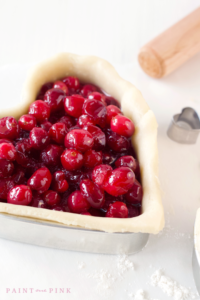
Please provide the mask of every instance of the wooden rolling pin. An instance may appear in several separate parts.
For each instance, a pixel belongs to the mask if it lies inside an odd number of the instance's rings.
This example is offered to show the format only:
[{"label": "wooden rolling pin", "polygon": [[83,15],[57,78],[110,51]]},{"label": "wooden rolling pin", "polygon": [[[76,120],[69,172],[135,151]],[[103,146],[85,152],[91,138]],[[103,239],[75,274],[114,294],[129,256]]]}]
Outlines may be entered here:
[{"label": "wooden rolling pin", "polygon": [[174,25],[158,36],[141,48],[139,53],[138,58],[140,65],[145,72],[152,77],[159,78],[167,75],[176,69],[194,55],[200,51],[200,7]]}]

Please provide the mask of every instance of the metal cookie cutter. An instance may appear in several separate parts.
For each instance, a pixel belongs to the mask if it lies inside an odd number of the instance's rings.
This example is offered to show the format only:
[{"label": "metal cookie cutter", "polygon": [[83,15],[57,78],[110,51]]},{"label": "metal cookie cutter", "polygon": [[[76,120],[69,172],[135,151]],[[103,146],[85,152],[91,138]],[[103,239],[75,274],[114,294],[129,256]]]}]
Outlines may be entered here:
[{"label": "metal cookie cutter", "polygon": [[174,115],[171,123],[168,129],[167,134],[171,139],[179,143],[186,144],[192,144],[196,143],[200,130],[200,121],[199,117],[197,113],[193,108],[187,107],[183,108],[182,112],[179,114]]}]

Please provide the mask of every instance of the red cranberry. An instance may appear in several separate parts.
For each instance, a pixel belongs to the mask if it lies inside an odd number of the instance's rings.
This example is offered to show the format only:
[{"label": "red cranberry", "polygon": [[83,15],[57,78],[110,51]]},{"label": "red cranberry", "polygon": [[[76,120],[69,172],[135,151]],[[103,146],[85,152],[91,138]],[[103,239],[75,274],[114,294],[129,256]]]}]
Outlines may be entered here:
[{"label": "red cranberry", "polygon": [[103,205],[105,201],[105,197],[104,192],[99,186],[88,179],[85,179],[80,182],[80,189],[83,196],[91,206],[91,207],[96,208],[101,208]]},{"label": "red cranberry", "polygon": [[108,96],[107,95],[105,101],[108,106],[110,105],[114,105],[118,107],[119,108],[122,106],[120,104],[115,98]]},{"label": "red cranberry", "polygon": [[29,179],[27,184],[31,187],[32,190],[36,190],[39,194],[43,193],[49,189],[51,183],[52,177],[50,171],[45,167],[43,167],[34,172],[34,173]]},{"label": "red cranberry", "polygon": [[43,163],[47,166],[51,166],[58,165],[60,162],[60,157],[63,151],[63,149],[62,147],[57,145],[51,145],[53,144],[49,145],[40,153],[40,158]]},{"label": "red cranberry", "polygon": [[11,204],[21,205],[25,205],[25,206],[29,205],[32,199],[32,193],[30,187],[25,185],[17,185],[19,186],[15,186],[13,189],[12,188],[8,194],[7,201],[7,202]]},{"label": "red cranberry", "polygon": [[65,178],[65,174],[61,171],[56,171],[53,175],[52,182],[52,186],[53,190],[58,191],[56,192],[62,193],[66,192],[69,187],[69,186]]},{"label": "red cranberry", "polygon": [[71,116],[75,117],[76,118],[80,117],[82,113],[82,108],[85,100],[82,96],[78,95],[71,95],[73,96],[68,96],[64,98],[64,108],[67,113]]},{"label": "red cranberry", "polygon": [[86,215],[90,216],[92,215],[88,212],[82,212],[81,215]]},{"label": "red cranberry", "polygon": [[29,110],[29,115],[30,115],[34,116],[39,123],[43,122],[43,121],[48,119],[50,115],[50,108],[45,102],[41,100],[37,100],[30,105]]},{"label": "red cranberry", "polygon": [[21,116],[18,122],[21,129],[22,128],[24,130],[30,131],[31,130],[36,126],[36,118],[32,115],[24,115],[22,116]]},{"label": "red cranberry", "polygon": [[92,99],[94,100],[88,100],[84,103],[83,108],[83,114],[86,114],[94,118],[95,124],[96,124],[103,128],[106,124],[106,120],[107,112],[106,107],[102,102]]},{"label": "red cranberry", "polygon": [[12,144],[12,143],[10,140],[6,139],[0,139],[0,144],[4,143],[8,143]]},{"label": "red cranberry", "polygon": [[105,179],[107,176],[108,172],[112,171],[112,167],[108,165],[101,164],[101,165],[96,166],[93,170],[92,175],[92,179],[94,182],[95,183],[99,185],[103,185],[103,183]]},{"label": "red cranberry", "polygon": [[63,100],[65,95],[66,95],[64,91],[60,89],[56,88],[52,88],[45,93],[44,97],[44,101],[50,108],[52,113],[53,112],[58,111],[62,109],[63,107]]},{"label": "red cranberry", "polygon": [[50,129],[52,125],[52,123],[48,121],[45,121],[41,123],[40,126],[41,128],[48,132],[49,132]]},{"label": "red cranberry", "polygon": [[93,149],[97,151],[103,150],[105,148],[106,142],[106,138],[104,133],[99,127],[89,124],[85,126],[84,125],[83,129],[88,131],[93,137],[94,141]]},{"label": "red cranberry", "polygon": [[92,100],[93,99],[97,100],[101,102],[105,105],[106,105],[105,99],[105,95],[101,94],[103,93],[95,92],[93,92],[88,95],[88,99]]},{"label": "red cranberry", "polygon": [[143,195],[143,190],[141,185],[136,179],[134,183],[134,184],[128,191],[125,195],[125,197],[126,201],[127,201],[132,204],[141,204],[142,199]]},{"label": "red cranberry", "polygon": [[9,192],[15,185],[14,181],[13,180],[9,178],[5,179],[1,178],[3,179],[0,179],[0,198],[6,200],[7,198],[7,196]]},{"label": "red cranberry", "polygon": [[96,152],[95,150],[89,149],[91,150],[86,151],[84,155],[84,166],[88,168],[92,168],[102,163],[102,153],[100,152]]},{"label": "red cranberry", "polygon": [[67,87],[73,92],[74,92],[78,91],[80,87],[80,83],[78,78],[70,76],[63,78],[62,80]]},{"label": "red cranberry", "polygon": [[128,167],[134,171],[134,173],[137,167],[137,163],[135,159],[134,160],[133,156],[123,156],[119,158],[117,159],[119,160],[115,161],[115,166],[118,167]]},{"label": "red cranberry", "polygon": [[75,125],[74,119],[68,116],[63,116],[57,121],[60,123],[64,123],[66,125],[67,129],[68,129]]},{"label": "red cranberry", "polygon": [[65,138],[65,147],[68,148],[74,148],[79,151],[84,152],[92,148],[94,143],[93,137],[92,136],[88,131],[80,129],[74,129],[67,134]]},{"label": "red cranberry", "polygon": [[50,89],[53,88],[53,82],[48,82],[46,83],[42,86],[40,91],[37,97],[37,99],[43,99],[44,98],[44,94]]},{"label": "red cranberry", "polygon": [[84,128],[83,127],[90,124],[91,125],[95,125],[94,118],[90,116],[86,115],[81,115],[78,120],[77,123],[77,124],[80,128]]},{"label": "red cranberry", "polygon": [[127,218],[128,216],[128,210],[126,204],[122,202],[117,201],[114,203],[110,204],[109,208],[106,214],[106,217],[117,218]]},{"label": "red cranberry", "polygon": [[14,146],[10,143],[4,143],[0,144],[0,159],[6,159],[10,161],[12,161],[16,160],[16,150]]},{"label": "red cranberry", "polygon": [[110,105],[108,106],[107,107],[107,116],[106,121],[107,125],[110,125],[111,119],[117,115],[120,114],[122,114],[121,110],[116,106],[114,105]]},{"label": "red cranberry", "polygon": [[3,139],[10,139],[12,140],[18,137],[19,133],[19,126],[15,118],[11,117],[5,117],[0,119],[0,138]]},{"label": "red cranberry", "polygon": [[86,84],[86,86],[85,84],[81,90],[81,94],[84,95],[82,96],[86,98],[90,93],[97,91],[97,87],[91,84]]},{"label": "red cranberry", "polygon": [[58,193],[54,191],[50,190],[46,191],[43,195],[43,198],[46,203],[50,206],[57,205],[60,201],[61,198],[60,197]]},{"label": "red cranberry", "polygon": [[118,115],[113,118],[112,119],[110,123],[111,129],[114,133],[115,132],[120,135],[127,137],[131,137],[133,134],[135,130],[135,127],[132,121],[126,117],[122,115]]},{"label": "red cranberry", "polygon": [[63,144],[64,143],[64,139],[67,133],[67,128],[65,124],[63,123],[56,123],[53,125],[52,126],[49,131],[49,137],[55,142],[59,144]]},{"label": "red cranberry", "polygon": [[30,142],[31,146],[35,149],[41,150],[45,148],[49,143],[49,138],[48,134],[44,129],[35,127],[35,128],[32,129],[30,133]]},{"label": "red cranberry", "polygon": [[110,173],[109,173],[104,182],[104,188],[106,192],[114,196],[117,196],[122,195],[127,193],[129,189],[133,186],[135,180],[135,176],[133,172],[130,168],[125,167],[121,167],[114,170]]},{"label": "red cranberry", "polygon": [[73,171],[79,169],[83,166],[84,161],[83,156],[83,154],[78,151],[74,149],[68,149],[64,151],[61,156],[61,162],[63,166],[66,170]]},{"label": "red cranberry", "polygon": [[8,176],[12,175],[12,174],[14,170],[14,165],[13,163],[9,161],[4,159],[0,159],[0,178],[8,177]]},{"label": "red cranberry", "polygon": [[30,204],[30,206],[40,208],[45,208],[47,209],[48,207],[46,203],[42,198],[42,195],[38,194],[33,194],[32,200]]},{"label": "red cranberry", "polygon": [[129,142],[127,138],[116,133],[111,131],[109,134],[108,136],[107,134],[106,140],[108,147],[116,152],[122,153],[128,150],[130,146]]},{"label": "red cranberry", "polygon": [[63,90],[67,95],[68,93],[68,88],[65,83],[64,83],[61,81],[56,81],[53,86],[53,88],[59,89]]},{"label": "red cranberry", "polygon": [[123,196],[119,196],[117,197],[110,195],[105,192],[105,202],[102,208],[101,209],[105,214],[108,210],[110,205],[111,204],[117,201],[121,202],[125,202],[123,200]]},{"label": "red cranberry", "polygon": [[128,212],[128,218],[136,217],[140,215],[141,213],[141,208],[139,207],[134,207],[133,205],[129,204],[127,204]]},{"label": "red cranberry", "polygon": [[80,191],[74,191],[68,198],[68,205],[71,212],[77,213],[81,213],[88,210],[90,206],[90,205],[87,201],[82,195]]}]

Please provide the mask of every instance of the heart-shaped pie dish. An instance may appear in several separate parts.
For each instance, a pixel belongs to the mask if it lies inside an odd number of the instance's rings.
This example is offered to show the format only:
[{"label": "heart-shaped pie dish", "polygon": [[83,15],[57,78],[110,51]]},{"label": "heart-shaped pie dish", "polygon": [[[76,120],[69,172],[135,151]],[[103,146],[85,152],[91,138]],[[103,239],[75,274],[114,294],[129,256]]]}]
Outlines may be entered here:
[{"label": "heart-shaped pie dish", "polygon": [[122,79],[108,62],[93,56],[80,56],[67,53],[63,53],[36,66],[27,79],[23,90],[21,102],[12,111],[0,110],[0,212],[12,215],[25,217],[37,220],[44,220],[70,226],[109,232],[132,232],[157,233],[164,227],[164,216],[158,179],[157,124],[154,116],[138,90],[130,83]]}]

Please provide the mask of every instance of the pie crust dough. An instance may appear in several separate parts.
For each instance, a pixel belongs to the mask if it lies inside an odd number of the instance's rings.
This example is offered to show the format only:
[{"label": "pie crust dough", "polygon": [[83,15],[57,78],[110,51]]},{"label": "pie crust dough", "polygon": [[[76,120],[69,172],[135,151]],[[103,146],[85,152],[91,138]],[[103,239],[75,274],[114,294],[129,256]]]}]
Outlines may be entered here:
[{"label": "pie crust dough", "polygon": [[45,220],[70,226],[109,232],[139,232],[156,234],[164,227],[164,213],[161,200],[159,180],[158,179],[158,162],[157,139],[157,123],[154,115],[143,98],[139,90],[130,83],[119,76],[114,67],[104,60],[93,56],[81,56],[69,53],[62,53],[37,65],[30,73],[23,89],[21,100],[17,107],[10,110],[1,110],[0,117],[11,116],[18,118],[23,114],[27,113],[29,106],[35,99],[42,85],[47,82],[56,80],[69,75],[78,77],[83,82],[89,82],[99,86],[107,93],[120,101],[124,114],[134,122],[136,129],[132,138],[132,142],[134,146],[140,163],[142,184],[144,192],[142,206],[142,214],[137,217],[127,219],[103,218],[49,210],[25,206],[14,205],[5,203],[0,203],[0,212],[12,215],[26,217],[38,220]]},{"label": "pie crust dough", "polygon": [[195,249],[197,256],[197,258],[200,266],[200,207],[197,212],[195,224],[194,233],[194,243]]}]

